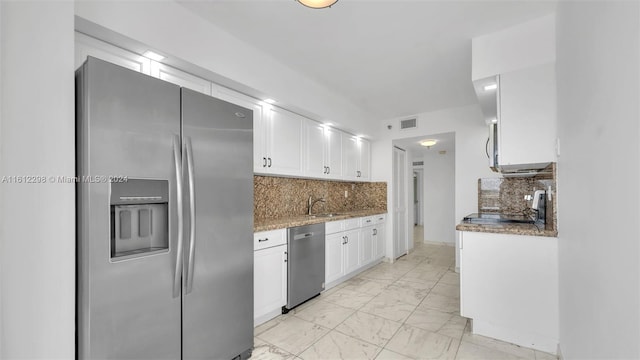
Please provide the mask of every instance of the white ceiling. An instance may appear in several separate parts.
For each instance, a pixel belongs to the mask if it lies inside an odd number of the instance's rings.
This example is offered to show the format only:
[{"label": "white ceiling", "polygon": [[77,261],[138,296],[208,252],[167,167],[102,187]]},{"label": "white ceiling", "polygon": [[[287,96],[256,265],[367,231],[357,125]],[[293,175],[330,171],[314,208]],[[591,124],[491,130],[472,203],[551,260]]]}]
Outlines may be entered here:
[{"label": "white ceiling", "polygon": [[492,1],[470,0],[463,1],[393,0],[382,1],[340,0],[331,8],[319,10],[306,8],[292,0],[214,0],[204,1],[178,0],[183,6],[243,41],[252,45],[296,71],[314,80],[363,109],[372,120],[386,119],[476,103],[471,81],[471,38],[489,33],[554,12],[556,1]]}]

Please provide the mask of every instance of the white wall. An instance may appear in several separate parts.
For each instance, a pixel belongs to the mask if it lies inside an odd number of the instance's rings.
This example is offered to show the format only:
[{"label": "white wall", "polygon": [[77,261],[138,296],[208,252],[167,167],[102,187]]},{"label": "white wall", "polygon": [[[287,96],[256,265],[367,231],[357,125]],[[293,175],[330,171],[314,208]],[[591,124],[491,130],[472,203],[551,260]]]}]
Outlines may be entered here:
[{"label": "white wall", "polygon": [[451,246],[455,245],[455,226],[460,219],[456,222],[454,201],[455,197],[455,156],[454,152],[448,152],[442,155],[437,152],[427,152],[424,156],[424,189],[423,193],[424,229],[424,240],[431,242],[443,242]]},{"label": "white wall", "polygon": [[[73,359],[74,353],[75,311],[74,307],[75,287],[75,188],[73,184],[5,184],[0,186],[0,217],[3,222],[0,231],[0,248],[1,320],[0,359]],[[5,2],[0,4],[1,12],[1,88],[0,173],[5,176],[74,175],[74,162],[73,2]]]},{"label": "white wall", "polygon": [[362,110],[342,97],[335,94],[329,89],[292,70],[272,57],[265,54],[212,24],[173,1],[76,1],[75,10],[77,16],[145,44],[162,53],[179,57],[180,59],[267,95],[285,105],[289,104],[315,115],[316,120],[330,120],[340,128],[349,131],[359,133],[367,128],[366,117]]},{"label": "white wall", "polygon": [[638,226],[640,197],[640,155],[639,151],[640,129],[640,3],[633,2],[559,2],[557,19],[558,132],[561,143],[558,165],[558,202],[560,295],[560,347],[565,359],[605,358],[614,359],[640,359],[640,230]]},{"label": "white wall", "polygon": [[555,14],[539,18],[496,32],[473,38],[472,43],[473,64],[472,71],[472,79],[476,80],[495,75],[544,64],[554,62],[556,56],[555,41]]}]

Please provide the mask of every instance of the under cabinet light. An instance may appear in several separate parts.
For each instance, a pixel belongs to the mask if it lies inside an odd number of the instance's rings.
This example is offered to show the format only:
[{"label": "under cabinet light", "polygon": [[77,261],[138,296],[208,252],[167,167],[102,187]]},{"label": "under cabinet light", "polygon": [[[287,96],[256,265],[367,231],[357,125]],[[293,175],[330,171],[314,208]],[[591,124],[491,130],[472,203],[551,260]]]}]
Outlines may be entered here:
[{"label": "under cabinet light", "polygon": [[493,90],[497,89],[498,85],[495,83],[487,85],[482,88],[486,91]]},{"label": "under cabinet light", "polygon": [[166,57],[164,56],[149,50],[143,53],[143,56],[155,61],[160,61],[164,59]]},{"label": "under cabinet light", "polygon": [[265,103],[272,104],[276,103],[276,101],[274,99],[268,98],[263,100]]}]

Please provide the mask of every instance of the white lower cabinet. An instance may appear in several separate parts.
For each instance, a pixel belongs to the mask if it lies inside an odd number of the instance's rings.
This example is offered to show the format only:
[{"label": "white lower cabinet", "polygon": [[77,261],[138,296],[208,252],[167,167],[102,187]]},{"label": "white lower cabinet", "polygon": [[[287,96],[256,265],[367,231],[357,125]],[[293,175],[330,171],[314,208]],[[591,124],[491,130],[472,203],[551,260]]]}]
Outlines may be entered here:
[{"label": "white lower cabinet", "polygon": [[343,276],[345,274],[343,257],[344,247],[344,236],[342,232],[328,235],[325,238],[325,283],[329,284]]},{"label": "white lower cabinet", "polygon": [[368,264],[374,260],[374,235],[375,231],[374,226],[369,226],[361,228],[360,239],[360,262],[362,266]]},{"label": "white lower cabinet", "polygon": [[254,251],[254,327],[280,314],[282,306],[286,305],[287,295],[287,256],[286,231],[283,229],[274,231],[259,233],[254,234],[256,241],[263,241],[256,244],[256,247],[270,241],[278,245],[265,248],[260,248]]},{"label": "white lower cabinet", "polygon": [[325,281],[328,289],[371,266],[384,257],[385,249],[384,236],[378,237],[384,224],[385,214],[370,217],[358,218],[325,223],[326,234],[325,255]]},{"label": "white lower cabinet", "polygon": [[552,353],[556,352],[559,335],[558,323],[559,319],[558,278],[558,239],[554,237],[531,236],[473,232],[459,232],[460,269],[460,301],[461,315],[473,319],[473,333]]}]

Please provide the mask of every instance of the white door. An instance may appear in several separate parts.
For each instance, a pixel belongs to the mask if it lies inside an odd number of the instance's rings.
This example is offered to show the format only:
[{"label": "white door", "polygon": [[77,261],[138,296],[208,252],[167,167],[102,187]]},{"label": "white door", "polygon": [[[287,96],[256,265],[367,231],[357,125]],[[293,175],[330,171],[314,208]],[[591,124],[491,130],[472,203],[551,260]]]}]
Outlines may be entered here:
[{"label": "white door", "polygon": [[325,283],[328,284],[340,278],[344,273],[343,249],[344,237],[344,233],[335,233],[326,236],[325,243]]},{"label": "white door", "polygon": [[287,281],[286,264],[286,257],[287,245],[283,245],[265,249],[254,251],[254,319],[266,314],[281,307],[286,304]]},{"label": "white door", "polygon": [[406,152],[400,148],[394,147],[393,152],[393,193],[394,197],[393,202],[393,210],[394,214],[393,218],[394,242],[394,259],[406,254],[408,246],[407,231],[407,202],[406,179]]}]

